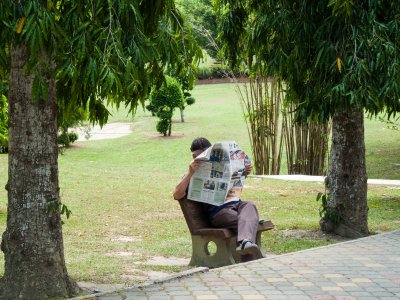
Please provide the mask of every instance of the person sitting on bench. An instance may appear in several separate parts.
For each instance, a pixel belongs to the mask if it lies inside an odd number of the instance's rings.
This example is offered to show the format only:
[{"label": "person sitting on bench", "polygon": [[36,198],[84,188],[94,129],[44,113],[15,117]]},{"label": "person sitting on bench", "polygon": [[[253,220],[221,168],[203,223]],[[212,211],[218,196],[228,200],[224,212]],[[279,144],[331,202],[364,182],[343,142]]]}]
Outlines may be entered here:
[{"label": "person sitting on bench", "polygon": [[[236,250],[239,255],[254,258],[260,254],[260,249],[256,243],[256,237],[259,221],[259,215],[256,207],[253,202],[243,201],[238,198],[227,199],[224,204],[218,206],[202,203],[203,208],[207,214],[212,225],[217,228],[227,228],[233,230],[237,235],[237,240],[238,246]],[[173,194],[174,200],[181,200],[186,198],[191,177],[199,167],[200,161],[194,160],[189,164],[188,172],[184,175],[182,179],[175,188]],[[193,140],[190,149],[192,153],[193,160],[204,151],[212,145],[206,138],[201,137]],[[245,163],[246,171],[246,176],[250,174],[252,167],[250,161],[246,155]]]}]

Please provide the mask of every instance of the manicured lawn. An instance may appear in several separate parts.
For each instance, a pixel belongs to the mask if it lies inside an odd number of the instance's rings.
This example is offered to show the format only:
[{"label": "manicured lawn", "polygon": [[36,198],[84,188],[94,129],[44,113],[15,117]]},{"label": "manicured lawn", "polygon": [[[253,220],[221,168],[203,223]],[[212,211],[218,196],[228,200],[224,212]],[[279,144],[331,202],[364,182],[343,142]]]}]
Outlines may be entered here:
[{"label": "manicured lawn", "polygon": [[[152,270],[176,272],[187,268],[179,266],[144,264],[154,256],[189,258],[191,251],[190,235],[177,202],[172,199],[171,191],[186,171],[191,158],[189,146],[193,137],[206,136],[213,142],[230,139],[237,141],[247,153],[251,153],[246,129],[239,101],[232,84],[197,86],[193,93],[197,102],[185,110],[185,123],[180,123],[179,112],[175,114],[172,137],[162,137],[155,130],[156,119],[139,108],[134,120],[133,133],[120,139],[79,142],[59,157],[59,169],[62,201],[72,210],[72,216],[63,225],[66,261],[69,272],[76,280],[109,283],[119,283],[136,284],[141,272]],[[268,252],[278,254],[331,243],[338,241],[334,237],[322,235],[318,230],[318,204],[315,199],[318,192],[325,191],[322,183],[311,183],[248,178],[243,198],[254,200],[263,219],[272,219],[276,226],[276,230],[264,234],[263,241]],[[370,178],[400,179],[399,155],[400,143],[400,133],[383,129],[384,125],[377,121],[366,120],[366,136],[367,162]],[[369,195],[370,217],[370,231],[375,232],[392,230],[400,227],[400,186],[370,186]],[[0,230],[4,232],[6,216],[6,194],[4,188],[0,193]],[[7,155],[0,155],[0,186],[4,186],[7,179]],[[111,122],[132,121],[125,111],[120,111],[111,118]],[[0,255],[0,274],[4,262]]]}]

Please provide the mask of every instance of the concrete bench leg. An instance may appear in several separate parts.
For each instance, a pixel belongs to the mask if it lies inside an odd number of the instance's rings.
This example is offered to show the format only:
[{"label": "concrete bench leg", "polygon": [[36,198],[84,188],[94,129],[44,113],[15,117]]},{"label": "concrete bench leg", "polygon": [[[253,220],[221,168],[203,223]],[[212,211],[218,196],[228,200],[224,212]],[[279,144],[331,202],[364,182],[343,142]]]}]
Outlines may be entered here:
[{"label": "concrete bench leg", "polygon": [[256,240],[256,244],[259,246],[261,254],[258,258],[257,256],[256,259],[260,259],[265,257],[265,252],[262,247],[261,238],[261,234],[262,232],[260,231],[258,232],[257,233]]},{"label": "concrete bench leg", "polygon": [[[231,240],[235,239],[229,239],[217,238],[208,236],[192,235],[192,257],[189,265],[194,266],[202,266],[212,268],[235,264],[235,260],[233,256],[231,245]],[[217,248],[215,254],[211,255],[208,250],[208,245],[210,241],[214,242]]]}]

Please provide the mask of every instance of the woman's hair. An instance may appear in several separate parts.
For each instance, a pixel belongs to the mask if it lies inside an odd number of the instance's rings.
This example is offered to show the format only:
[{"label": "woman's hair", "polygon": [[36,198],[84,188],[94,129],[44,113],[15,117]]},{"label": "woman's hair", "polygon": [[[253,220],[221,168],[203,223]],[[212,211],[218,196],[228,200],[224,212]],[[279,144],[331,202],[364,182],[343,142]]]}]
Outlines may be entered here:
[{"label": "woman's hair", "polygon": [[211,143],[206,138],[200,137],[195,139],[194,139],[192,143],[190,148],[191,152],[197,151],[197,150],[209,148],[211,145]]}]

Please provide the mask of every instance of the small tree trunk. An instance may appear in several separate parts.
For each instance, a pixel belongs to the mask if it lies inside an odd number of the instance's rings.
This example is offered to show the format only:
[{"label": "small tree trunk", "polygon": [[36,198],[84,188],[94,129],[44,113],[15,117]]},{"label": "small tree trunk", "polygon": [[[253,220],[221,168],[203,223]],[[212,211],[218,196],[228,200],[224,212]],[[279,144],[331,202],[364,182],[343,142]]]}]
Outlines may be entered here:
[{"label": "small tree trunk", "polygon": [[339,235],[349,237],[359,237],[369,235],[368,224],[367,185],[367,177],[365,161],[364,128],[364,114],[362,109],[354,109],[350,112],[346,111],[338,111],[334,114],[332,128],[332,141],[330,161],[330,167],[328,179],[328,187],[330,194],[330,198],[328,202],[328,206],[340,219],[336,223],[326,217],[321,220],[321,229],[325,231],[332,231]]},{"label": "small tree trunk", "polygon": [[181,107],[179,108],[180,110],[181,121],[183,124],[184,120],[184,108]]},{"label": "small tree trunk", "polygon": [[58,205],[54,211],[48,212],[49,203],[59,200],[57,131],[56,86],[54,79],[48,79],[49,97],[48,102],[42,99],[35,105],[32,96],[32,88],[33,76],[26,73],[24,67],[27,57],[27,49],[23,46],[10,46],[11,67],[9,97],[9,165],[8,182],[6,188],[8,192],[7,227],[2,238],[1,248],[5,256],[5,271],[0,283],[0,299],[41,299],[67,297],[73,296],[78,290],[77,286],[69,277],[65,265],[61,221]]}]

